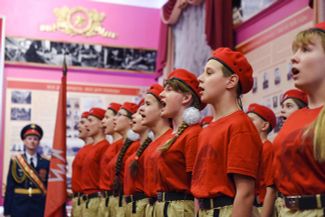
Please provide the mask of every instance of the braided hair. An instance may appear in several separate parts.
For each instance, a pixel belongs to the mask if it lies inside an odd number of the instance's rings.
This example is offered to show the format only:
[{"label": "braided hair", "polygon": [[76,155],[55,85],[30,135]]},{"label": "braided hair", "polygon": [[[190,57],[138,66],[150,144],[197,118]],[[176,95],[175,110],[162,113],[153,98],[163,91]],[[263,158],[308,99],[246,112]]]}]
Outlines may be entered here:
[{"label": "braided hair", "polygon": [[130,140],[131,139],[126,139],[126,140],[119,153],[116,164],[115,169],[115,175],[114,182],[113,186],[114,194],[117,195],[122,192],[122,181],[120,175],[121,170],[123,166],[123,159],[128,149],[134,141]]},{"label": "braided hair", "polygon": [[166,143],[161,146],[160,146],[158,150],[162,152],[163,152],[167,151],[176,140],[189,126],[184,120],[178,129],[177,132],[174,137],[173,137],[166,142]]},{"label": "braided hair", "polygon": [[142,154],[146,149],[152,141],[152,139],[148,137],[145,140],[138,149],[136,153],[135,157],[130,166],[131,174],[132,177],[136,177],[137,176],[138,168],[138,160],[141,156]]}]

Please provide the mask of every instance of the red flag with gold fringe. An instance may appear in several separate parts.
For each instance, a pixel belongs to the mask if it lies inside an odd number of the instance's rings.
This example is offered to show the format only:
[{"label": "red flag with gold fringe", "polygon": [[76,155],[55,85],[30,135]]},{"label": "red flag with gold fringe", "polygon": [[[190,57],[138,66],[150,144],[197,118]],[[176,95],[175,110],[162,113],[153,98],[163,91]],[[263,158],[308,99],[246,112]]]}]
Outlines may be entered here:
[{"label": "red flag with gold fringe", "polygon": [[66,187],[66,126],[66,94],[67,68],[65,59],[64,57],[63,64],[63,76],[62,76],[58,102],[57,112],[52,153],[50,163],[50,172],[48,182],[46,200],[46,204],[44,217],[64,217],[66,212],[65,207],[66,202],[67,198]]}]

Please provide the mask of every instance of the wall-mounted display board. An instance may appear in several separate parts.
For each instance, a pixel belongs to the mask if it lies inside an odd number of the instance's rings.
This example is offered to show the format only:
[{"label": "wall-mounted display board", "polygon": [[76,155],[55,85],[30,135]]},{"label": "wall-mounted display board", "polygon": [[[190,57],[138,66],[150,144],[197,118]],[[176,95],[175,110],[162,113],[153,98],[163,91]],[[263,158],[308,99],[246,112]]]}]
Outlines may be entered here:
[{"label": "wall-mounted display board", "polygon": [[280,101],[284,92],[289,89],[294,87],[291,74],[291,63],[290,59],[292,55],[291,44],[297,33],[313,25],[313,12],[311,8],[307,7],[293,14],[241,43],[237,47],[237,49],[243,52],[249,60],[253,67],[254,71],[254,83],[253,90],[243,97],[243,104],[247,106],[252,103],[260,103],[265,105],[272,109],[276,114],[278,124],[270,138],[272,138],[282,125],[279,115],[280,109],[281,108]]},{"label": "wall-mounted display board", "polygon": [[[31,122],[39,124],[44,129],[44,136],[42,140],[38,151],[44,155],[49,156],[52,145],[56,114],[58,96],[58,92],[60,84],[52,81],[36,80],[9,78],[6,83],[5,119],[4,144],[4,155],[2,181],[4,186],[6,180],[6,176],[8,169],[10,156],[14,153],[21,153],[23,150],[23,144],[20,138],[20,131],[22,127]],[[101,86],[97,84],[73,83],[68,83],[67,90],[67,149],[68,171],[68,183],[70,183],[71,173],[71,165],[73,158],[83,143],[78,137],[79,132],[77,126],[81,113],[88,110],[94,106],[104,108],[112,101],[121,103],[125,101],[136,101],[139,95],[144,88],[133,86]]]}]

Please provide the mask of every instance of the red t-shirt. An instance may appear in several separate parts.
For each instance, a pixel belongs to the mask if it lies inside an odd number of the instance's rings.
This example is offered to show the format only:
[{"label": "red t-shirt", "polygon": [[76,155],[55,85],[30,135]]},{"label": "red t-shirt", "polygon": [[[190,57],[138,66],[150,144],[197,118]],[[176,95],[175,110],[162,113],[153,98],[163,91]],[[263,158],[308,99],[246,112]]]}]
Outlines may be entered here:
[{"label": "red t-shirt", "polygon": [[75,157],[72,164],[72,174],[71,181],[72,189],[73,193],[78,193],[82,192],[81,183],[82,168],[82,164],[85,157],[89,149],[92,145],[90,144],[86,144],[88,145],[83,146],[78,152]]},{"label": "red t-shirt", "polygon": [[85,156],[85,158],[82,164],[82,171],[81,175],[82,191],[87,194],[89,194],[100,191],[99,190],[99,183],[100,167],[100,163],[102,156],[104,153],[106,149],[110,145],[108,141],[107,140],[103,140],[93,145],[87,150],[88,152]]},{"label": "red t-shirt", "polygon": [[100,164],[100,174],[99,185],[100,189],[104,191],[109,190],[109,185],[110,181],[109,180],[114,178],[115,177],[111,177],[111,175],[108,169],[107,168],[109,163],[119,151],[123,144],[123,139],[121,139],[111,144],[106,150],[102,157]]},{"label": "red t-shirt", "polygon": [[158,192],[183,192],[190,193],[191,180],[189,175],[192,171],[197,151],[198,141],[198,136],[201,130],[201,126],[197,124],[189,127],[182,133],[170,147],[167,151],[163,152],[157,152],[160,154],[154,155],[158,158],[156,159],[157,169],[157,176]]},{"label": "red t-shirt", "polygon": [[259,179],[257,185],[257,193],[259,201],[263,203],[264,201],[265,196],[266,192],[266,187],[269,186],[267,179],[272,173],[273,169],[272,167],[273,159],[273,144],[269,141],[268,140],[263,143],[262,162],[261,166],[260,164]]},{"label": "red t-shirt", "polygon": [[145,194],[149,197],[156,197],[157,195],[158,188],[157,179],[157,166],[156,157],[159,153],[156,149],[163,144],[171,137],[172,129],[169,129],[163,134],[159,137],[154,140],[147,148],[142,155],[144,160],[144,183],[145,189],[144,187]]},{"label": "red t-shirt", "polygon": [[[113,190],[114,178],[115,180],[116,165],[118,157],[120,150],[109,163],[107,169],[111,178],[108,181],[108,190]],[[138,148],[140,144],[139,141],[134,141],[129,147],[126,152],[123,158],[122,166],[120,172],[120,177],[123,184],[124,176],[124,167],[126,159],[135,152]],[[123,144],[121,148],[122,148],[124,144]]]},{"label": "red t-shirt", "polygon": [[316,119],[321,109],[321,108],[312,109],[304,108],[295,112],[288,118],[274,141],[274,159],[273,163],[274,173],[274,182],[277,188],[282,194],[287,196],[302,195],[313,195],[321,193],[325,194],[325,163],[320,163],[315,160],[313,153],[312,139],[310,138],[303,139],[304,130]]},{"label": "red t-shirt", "polygon": [[210,198],[222,195],[225,195],[231,197],[235,197],[236,191],[235,184],[231,174],[239,174],[251,177],[256,178],[258,174],[260,161],[261,161],[262,145],[259,135],[253,123],[243,111],[237,111],[216,121],[210,123],[210,125],[202,130],[199,137],[199,145],[193,172],[191,191],[196,198]]}]

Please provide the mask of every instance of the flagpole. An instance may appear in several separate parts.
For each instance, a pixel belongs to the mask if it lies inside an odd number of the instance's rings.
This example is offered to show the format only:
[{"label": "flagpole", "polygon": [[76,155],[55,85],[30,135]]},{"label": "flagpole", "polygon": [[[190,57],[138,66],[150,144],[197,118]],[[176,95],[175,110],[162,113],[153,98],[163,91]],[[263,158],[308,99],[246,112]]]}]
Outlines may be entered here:
[{"label": "flagpole", "polygon": [[60,88],[59,93],[57,111],[55,127],[53,143],[51,159],[50,164],[50,169],[47,190],[45,212],[44,217],[65,217],[66,213],[65,206],[67,198],[66,183],[66,167],[67,163],[66,158],[66,101],[67,71],[67,67],[65,55],[64,54],[63,62],[62,75]]}]

